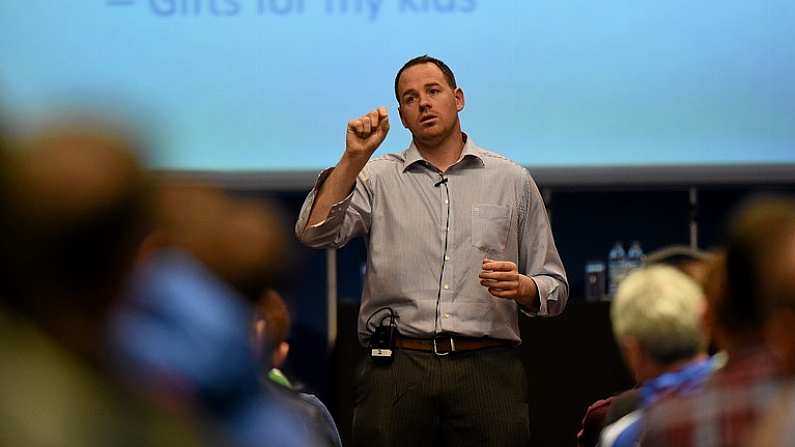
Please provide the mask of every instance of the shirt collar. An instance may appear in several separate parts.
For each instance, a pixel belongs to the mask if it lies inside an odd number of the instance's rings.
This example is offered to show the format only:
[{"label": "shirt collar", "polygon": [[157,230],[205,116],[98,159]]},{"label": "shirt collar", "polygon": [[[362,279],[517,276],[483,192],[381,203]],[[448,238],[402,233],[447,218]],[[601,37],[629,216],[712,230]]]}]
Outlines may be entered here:
[{"label": "shirt collar", "polygon": [[[465,143],[458,163],[468,157],[478,160],[479,164],[483,166],[486,164],[482,155],[482,149],[475,144],[473,140],[464,134]],[[423,157],[416,146],[413,141],[412,141],[409,147],[402,152],[403,162],[403,173],[416,163],[424,161]]]},{"label": "shirt collar", "polygon": [[640,390],[642,399],[647,406],[670,390],[680,389],[685,390],[687,386],[696,387],[703,382],[715,371],[717,363],[716,358],[714,357],[694,361],[675,371],[664,373],[648,381],[642,385]]}]

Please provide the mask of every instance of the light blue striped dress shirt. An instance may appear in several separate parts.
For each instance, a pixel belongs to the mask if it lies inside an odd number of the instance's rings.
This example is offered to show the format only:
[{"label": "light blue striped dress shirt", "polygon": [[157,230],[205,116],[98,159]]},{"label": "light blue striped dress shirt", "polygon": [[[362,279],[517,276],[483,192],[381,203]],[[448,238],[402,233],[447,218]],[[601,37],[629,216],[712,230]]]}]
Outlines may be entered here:
[{"label": "light blue striped dress shirt", "polygon": [[539,317],[557,315],[564,309],[568,295],[568,285],[563,265],[556,249],[543,201],[536,185],[527,170],[502,156],[476,146],[468,137],[460,159],[443,174],[424,159],[413,144],[401,153],[388,154],[371,159],[360,173],[350,195],[332,207],[325,221],[306,227],[317,191],[332,169],[323,171],[305,201],[296,224],[296,235],[306,245],[319,248],[339,248],[358,235],[365,238],[368,254],[358,327],[359,338],[365,345],[373,325],[366,327],[367,318],[382,306],[390,306],[399,316],[399,332],[405,336],[427,338],[443,333],[520,342],[516,301],[494,297],[478,282],[483,257],[516,262],[520,273],[530,276],[538,286],[540,301]]}]

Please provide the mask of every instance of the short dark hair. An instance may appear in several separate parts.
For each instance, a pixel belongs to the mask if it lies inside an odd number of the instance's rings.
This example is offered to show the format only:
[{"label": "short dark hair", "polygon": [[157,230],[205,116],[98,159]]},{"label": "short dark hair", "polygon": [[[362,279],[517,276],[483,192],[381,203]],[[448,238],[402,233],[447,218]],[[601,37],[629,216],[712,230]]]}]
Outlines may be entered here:
[{"label": "short dark hair", "polygon": [[394,82],[395,95],[398,102],[400,102],[398,87],[399,80],[403,72],[410,67],[421,64],[430,63],[436,65],[442,72],[451,88],[456,90],[457,86],[454,74],[447,64],[440,60],[427,55],[415,57],[404,64],[397,73]]},{"label": "short dark hair", "polygon": [[272,349],[281,343],[287,341],[291,327],[291,320],[288,307],[285,301],[278,292],[273,289],[266,289],[261,295],[255,304],[254,308],[255,314],[255,321],[265,321],[265,338],[268,348]]}]

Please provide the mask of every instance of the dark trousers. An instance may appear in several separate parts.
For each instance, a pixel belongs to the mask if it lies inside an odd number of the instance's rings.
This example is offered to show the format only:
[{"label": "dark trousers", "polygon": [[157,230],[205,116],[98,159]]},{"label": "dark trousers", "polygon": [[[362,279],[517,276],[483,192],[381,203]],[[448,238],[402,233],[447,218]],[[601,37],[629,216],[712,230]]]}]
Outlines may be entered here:
[{"label": "dark trousers", "polygon": [[517,348],[498,347],[474,351],[455,353],[441,358],[430,352],[397,350],[393,362],[386,366],[374,365],[368,356],[359,367],[354,385],[354,411],[353,430],[354,446],[386,446],[528,446],[530,433],[527,378]]}]

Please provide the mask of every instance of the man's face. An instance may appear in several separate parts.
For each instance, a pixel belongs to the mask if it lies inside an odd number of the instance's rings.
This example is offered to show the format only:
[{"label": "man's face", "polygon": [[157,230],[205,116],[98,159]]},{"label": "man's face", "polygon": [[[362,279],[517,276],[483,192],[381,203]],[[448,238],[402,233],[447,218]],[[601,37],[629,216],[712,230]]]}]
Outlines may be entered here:
[{"label": "man's face", "polygon": [[412,134],[417,141],[430,145],[438,144],[458,128],[458,112],[464,108],[464,97],[461,89],[453,89],[449,84],[442,71],[432,63],[424,63],[409,67],[401,75],[398,83],[399,111],[402,123]]}]

